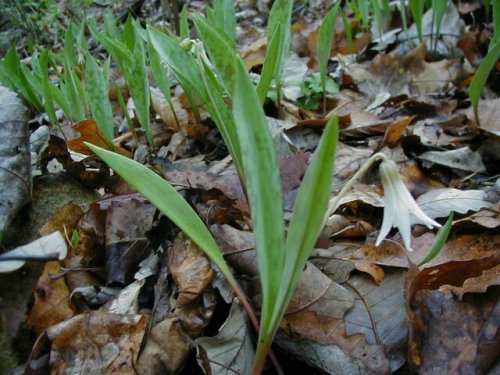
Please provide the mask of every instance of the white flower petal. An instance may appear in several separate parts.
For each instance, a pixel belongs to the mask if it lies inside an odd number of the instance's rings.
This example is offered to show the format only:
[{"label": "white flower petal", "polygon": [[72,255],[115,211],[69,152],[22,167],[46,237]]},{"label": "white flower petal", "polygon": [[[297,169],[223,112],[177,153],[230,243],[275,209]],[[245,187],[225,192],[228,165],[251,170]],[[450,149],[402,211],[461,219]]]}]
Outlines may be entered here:
[{"label": "white flower petal", "polygon": [[420,209],[403,182],[396,165],[393,161],[386,159],[380,164],[380,171],[383,187],[384,185],[384,214],[382,226],[376,242],[377,247],[387,235],[393,226],[397,227],[402,237],[405,248],[411,252],[411,226],[410,215],[415,216],[430,229],[433,227],[440,227],[440,224],[430,218]]},{"label": "white flower petal", "polygon": [[408,210],[404,209],[400,209],[397,221],[397,226],[403,240],[404,245],[407,250],[411,252],[411,240],[412,238],[411,233],[410,216]]},{"label": "white flower petal", "polygon": [[[394,205],[390,198],[386,195],[384,197],[384,214],[383,219],[382,226],[376,241],[376,246],[380,245],[380,244],[387,235],[391,229],[393,225],[394,219]],[[388,194],[386,191],[385,194]]]}]

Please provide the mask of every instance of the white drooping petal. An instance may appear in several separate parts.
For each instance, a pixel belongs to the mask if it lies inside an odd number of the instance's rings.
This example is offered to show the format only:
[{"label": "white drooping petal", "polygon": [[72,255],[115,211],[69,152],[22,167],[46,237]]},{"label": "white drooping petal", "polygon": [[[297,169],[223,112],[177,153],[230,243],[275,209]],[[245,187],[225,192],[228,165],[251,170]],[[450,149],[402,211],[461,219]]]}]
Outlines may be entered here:
[{"label": "white drooping petal", "polygon": [[395,203],[393,199],[394,195],[391,191],[390,187],[386,188],[388,189],[384,188],[384,209],[382,226],[376,241],[376,246],[378,246],[389,233],[392,227],[394,222],[394,218],[396,210]]},{"label": "white drooping petal", "polygon": [[402,209],[397,212],[399,212],[399,216],[396,224],[401,235],[405,247],[408,251],[412,251],[411,246],[411,240],[412,238],[411,233],[411,229],[410,216],[408,210]]},{"label": "white drooping petal", "polygon": [[430,229],[433,227],[440,227],[440,224],[430,218],[420,209],[401,179],[396,165],[392,160],[385,159],[380,165],[380,171],[382,182],[384,189],[384,214],[382,226],[376,242],[377,247],[387,235],[392,227],[397,227],[402,237],[405,248],[411,252],[411,227],[410,214],[416,217]]}]

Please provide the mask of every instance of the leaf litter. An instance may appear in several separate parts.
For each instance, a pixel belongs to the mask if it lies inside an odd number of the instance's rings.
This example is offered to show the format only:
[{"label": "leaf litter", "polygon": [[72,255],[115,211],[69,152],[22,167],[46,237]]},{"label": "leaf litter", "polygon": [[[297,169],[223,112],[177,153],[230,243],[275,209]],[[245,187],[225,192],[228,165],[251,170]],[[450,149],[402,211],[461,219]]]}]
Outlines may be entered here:
[{"label": "leaf litter", "polygon": [[[331,194],[337,193],[348,178],[377,150],[391,157],[398,164],[405,182],[426,215],[441,221],[455,211],[452,235],[439,256],[422,268],[416,268],[432,244],[436,235],[417,223],[413,229],[413,253],[404,252],[399,233],[374,246],[382,218],[383,190],[375,167],[344,198],[328,221],[303,274],[276,339],[280,360],[327,373],[390,373],[407,366],[422,373],[486,372],[492,365],[498,343],[498,237],[494,231],[499,226],[498,189],[498,98],[494,96],[480,101],[478,125],[460,82],[482,56],[477,45],[463,39],[464,12],[460,5],[448,7],[443,20],[442,38],[426,38],[424,43],[410,44],[404,31],[396,32],[399,42],[385,36],[371,45],[369,33],[353,22],[355,38],[350,46],[343,23],[337,23],[329,75],[339,84],[339,92],[329,94],[327,111],[343,115]],[[146,200],[109,173],[104,165],[93,157],[76,161],[72,152],[85,153],[82,141],[109,146],[91,118],[74,126],[80,135],[67,142],[53,135],[40,155],[44,175],[53,159],[62,165],[62,171],[92,189],[127,192],[123,195],[109,195],[94,204],[76,221],[62,228],[69,254],[62,262],[48,261],[33,293],[36,299],[25,320],[30,329],[48,341],[46,347],[36,343],[26,369],[35,366],[36,360],[50,354],[45,370],[79,373],[90,367],[106,373],[227,373],[250,373],[255,335],[237,300],[231,297],[216,271],[195,244],[184,236]],[[229,263],[244,282],[246,292],[258,311],[261,301],[258,268],[245,196],[221,138],[204,107],[194,107],[173,83],[173,111],[160,91],[152,86],[153,133],[159,154],[139,156],[140,146],[128,132],[115,140],[115,151],[142,159],[180,190],[214,234]],[[300,107],[299,99],[304,93],[304,82],[314,71],[318,18],[326,10],[320,5],[311,5],[310,12],[294,12],[293,52],[284,72],[284,121],[278,120],[272,101],[266,101],[268,119],[279,154],[286,215],[291,209],[310,154],[317,146],[320,131],[326,122],[323,112]],[[242,16],[237,39],[247,67],[257,71],[263,62],[267,46],[263,24],[267,16],[237,1]],[[113,90],[129,96],[120,71],[113,69]],[[423,29],[433,34],[432,11],[424,15]],[[418,40],[416,26],[409,29],[410,40]],[[114,112],[116,122],[125,122],[124,113]],[[21,207],[28,200],[26,193],[15,202]],[[203,9],[203,2],[191,1],[193,9]],[[261,23],[249,24],[250,17],[261,17]],[[260,0],[257,9],[264,9],[266,2]]]}]

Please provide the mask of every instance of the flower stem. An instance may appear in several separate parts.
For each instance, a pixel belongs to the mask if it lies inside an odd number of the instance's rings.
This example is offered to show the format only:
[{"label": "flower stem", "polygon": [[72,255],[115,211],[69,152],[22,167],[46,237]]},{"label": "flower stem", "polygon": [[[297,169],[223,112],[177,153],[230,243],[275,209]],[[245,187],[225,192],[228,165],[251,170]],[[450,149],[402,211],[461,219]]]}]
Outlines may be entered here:
[{"label": "flower stem", "polygon": [[376,162],[380,160],[386,160],[387,158],[384,154],[380,153],[376,153],[369,158],[363,165],[349,180],[335,197],[330,200],[328,208],[323,221],[322,228],[325,225],[330,215],[332,215],[338,207],[339,203],[341,199],[354,185],[372,166]]}]

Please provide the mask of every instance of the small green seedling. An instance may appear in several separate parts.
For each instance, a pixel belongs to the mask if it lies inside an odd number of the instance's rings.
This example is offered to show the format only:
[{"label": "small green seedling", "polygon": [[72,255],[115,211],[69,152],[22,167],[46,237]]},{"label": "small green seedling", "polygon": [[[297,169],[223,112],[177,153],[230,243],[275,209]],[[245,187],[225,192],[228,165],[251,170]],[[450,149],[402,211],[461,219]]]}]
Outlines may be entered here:
[{"label": "small green seedling", "polygon": [[306,77],[303,83],[303,90],[304,95],[298,99],[298,104],[303,108],[310,110],[317,111],[320,105],[321,99],[323,97],[323,113],[325,113],[325,109],[326,105],[325,100],[326,94],[333,94],[338,93],[339,87],[332,78],[326,77],[325,81],[325,85],[323,88],[323,82],[321,82],[320,73],[315,73],[310,76]]}]

